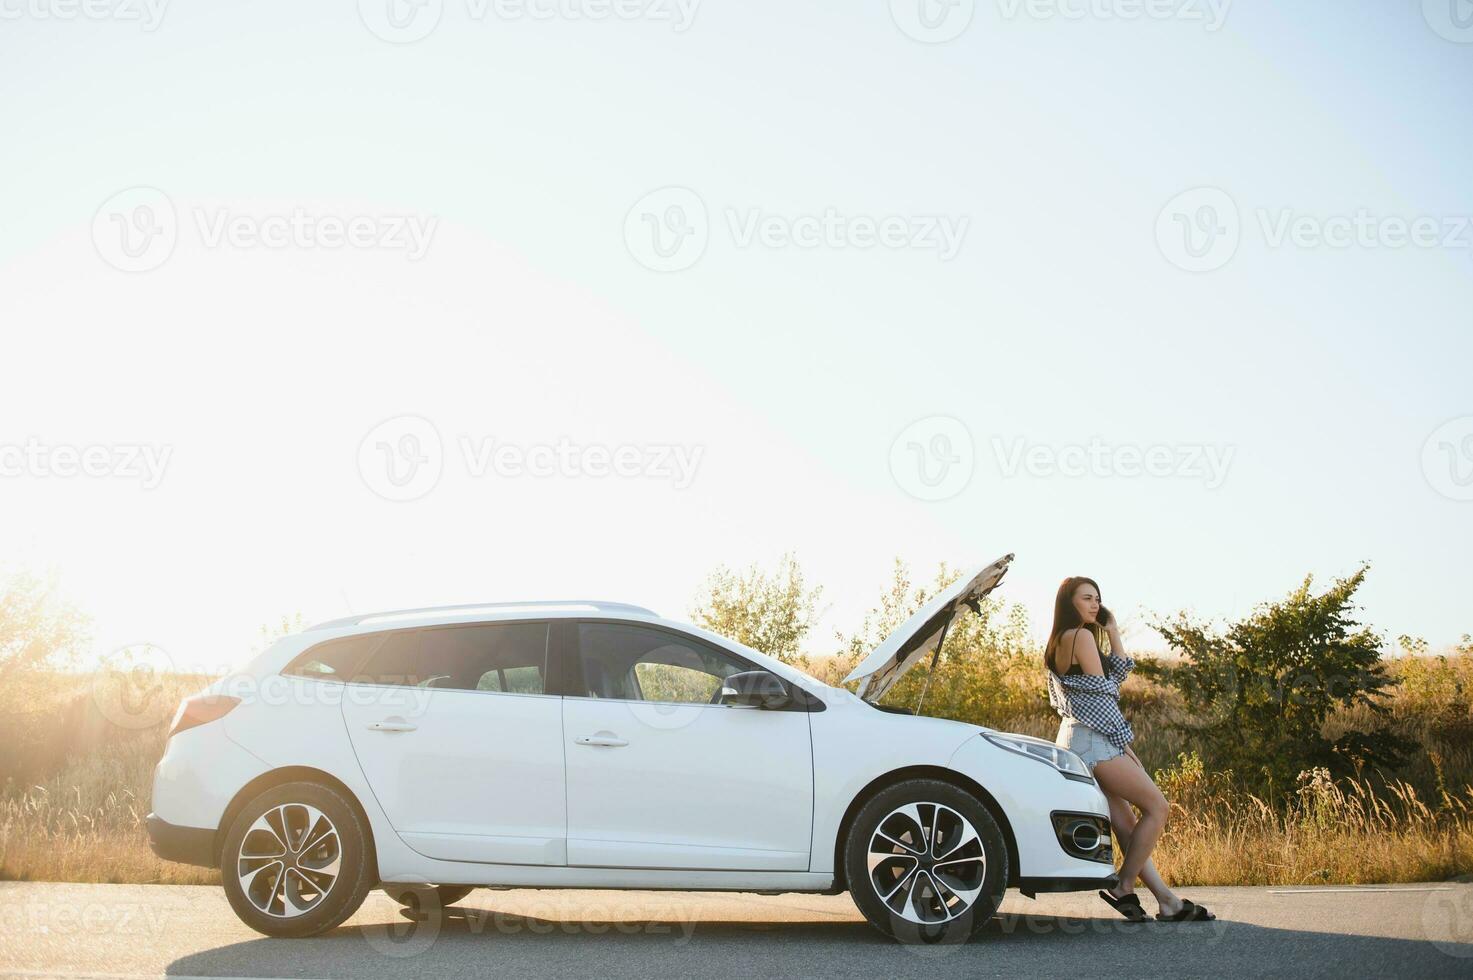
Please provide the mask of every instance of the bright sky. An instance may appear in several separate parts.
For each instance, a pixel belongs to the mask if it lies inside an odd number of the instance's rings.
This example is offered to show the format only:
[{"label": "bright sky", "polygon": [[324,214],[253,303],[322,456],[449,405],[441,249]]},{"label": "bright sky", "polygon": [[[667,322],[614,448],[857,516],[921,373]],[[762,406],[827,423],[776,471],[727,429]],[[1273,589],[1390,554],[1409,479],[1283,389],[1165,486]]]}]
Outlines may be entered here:
[{"label": "bright sky", "polygon": [[1146,646],[1153,612],[1239,616],[1313,572],[1323,580],[1371,562],[1364,612],[1377,627],[1446,645],[1473,628],[1466,598],[1473,586],[1473,199],[1472,30],[1441,2],[1130,0],[727,2],[723,0],[369,0],[328,4],[101,0],[88,16],[66,0],[0,0],[0,331],[0,565],[56,573],[62,591],[93,617],[96,651],[153,642],[181,665],[218,665],[251,650],[261,624],[298,611],[310,621],[385,608],[506,599],[613,597],[682,617],[706,573],[794,552],[827,596],[819,640],[857,625],[901,555],[926,579],[940,560],[972,565],[1019,554],[1004,590],[1044,629],[1059,579],[1088,573]]}]

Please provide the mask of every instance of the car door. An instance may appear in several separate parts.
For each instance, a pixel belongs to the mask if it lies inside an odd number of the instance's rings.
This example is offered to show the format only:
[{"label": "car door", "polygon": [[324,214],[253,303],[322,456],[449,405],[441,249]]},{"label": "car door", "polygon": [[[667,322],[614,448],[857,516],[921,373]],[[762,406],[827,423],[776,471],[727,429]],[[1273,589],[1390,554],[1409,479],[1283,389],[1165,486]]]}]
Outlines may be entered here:
[{"label": "car door", "polygon": [[567,631],[572,654],[563,728],[567,766],[568,854],[569,865],[663,869],[808,870],[813,800],[811,744],[806,710],[767,710],[710,703],[726,676],[755,666],[696,637],[661,627],[612,621],[583,621]]},{"label": "car door", "polygon": [[560,698],[553,693],[548,622],[518,622],[425,628],[388,633],[345,689],[342,715],[367,781],[395,830],[411,848],[428,857],[461,861],[534,865],[565,865],[565,807]]}]

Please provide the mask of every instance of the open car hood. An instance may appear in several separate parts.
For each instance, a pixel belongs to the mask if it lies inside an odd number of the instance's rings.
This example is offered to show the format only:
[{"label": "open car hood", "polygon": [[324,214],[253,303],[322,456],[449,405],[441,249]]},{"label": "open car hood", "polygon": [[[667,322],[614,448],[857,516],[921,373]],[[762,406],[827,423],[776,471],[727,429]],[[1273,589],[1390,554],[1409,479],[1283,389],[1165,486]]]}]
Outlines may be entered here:
[{"label": "open car hood", "polygon": [[1000,583],[1014,557],[1011,553],[960,579],[933,598],[889,636],[844,679],[844,683],[861,680],[857,694],[867,702],[877,702],[916,662],[937,651],[953,619],[964,605],[978,612],[980,601]]}]

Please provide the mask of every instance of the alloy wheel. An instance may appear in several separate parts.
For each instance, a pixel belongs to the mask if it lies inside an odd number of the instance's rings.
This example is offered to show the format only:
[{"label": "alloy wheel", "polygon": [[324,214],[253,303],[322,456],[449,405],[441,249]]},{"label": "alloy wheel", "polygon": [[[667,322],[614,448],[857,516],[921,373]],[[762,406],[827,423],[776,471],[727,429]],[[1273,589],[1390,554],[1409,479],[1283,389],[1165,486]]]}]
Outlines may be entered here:
[{"label": "alloy wheel", "polygon": [[331,890],[341,871],[342,845],[337,828],[321,810],[308,804],[286,803],[267,810],[253,822],[242,839],[237,860],[239,884],[248,901],[261,913],[277,918],[296,918],[316,908]]},{"label": "alloy wheel", "polygon": [[969,911],[983,890],[986,872],[986,855],[981,838],[968,819],[956,810],[941,803],[920,802],[901,805],[879,822],[867,848],[870,882],[880,900],[894,914],[910,922],[925,925],[948,923]]}]

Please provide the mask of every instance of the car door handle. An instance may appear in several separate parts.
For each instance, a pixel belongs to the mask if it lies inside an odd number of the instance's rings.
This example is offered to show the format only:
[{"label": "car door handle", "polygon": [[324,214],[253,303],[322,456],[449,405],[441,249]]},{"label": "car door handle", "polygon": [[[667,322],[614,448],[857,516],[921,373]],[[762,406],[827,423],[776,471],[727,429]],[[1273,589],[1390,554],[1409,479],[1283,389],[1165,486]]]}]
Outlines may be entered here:
[{"label": "car door handle", "polygon": [[575,738],[576,743],[582,745],[609,747],[620,747],[629,745],[627,740],[611,735],[594,735]]},{"label": "car door handle", "polygon": [[391,733],[398,733],[411,732],[417,729],[416,725],[400,720],[391,720],[371,722],[366,726],[368,730]]}]

